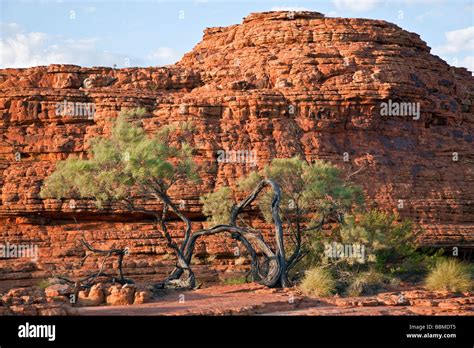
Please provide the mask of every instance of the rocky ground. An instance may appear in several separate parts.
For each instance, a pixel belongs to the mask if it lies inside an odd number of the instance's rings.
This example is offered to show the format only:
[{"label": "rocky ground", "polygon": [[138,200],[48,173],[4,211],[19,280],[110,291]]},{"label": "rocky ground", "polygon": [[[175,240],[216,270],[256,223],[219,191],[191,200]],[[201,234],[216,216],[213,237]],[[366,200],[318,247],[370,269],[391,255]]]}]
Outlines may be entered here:
[{"label": "rocky ground", "polygon": [[321,298],[311,298],[302,296],[294,289],[271,289],[255,284],[242,284],[238,285],[219,285],[193,291],[167,293],[156,297],[147,303],[125,306],[108,306],[82,307],[77,309],[77,315],[474,315],[474,297],[473,293],[455,294],[444,292],[430,292],[419,289],[406,290],[398,292],[383,293],[376,296],[344,298],[339,297]]},{"label": "rocky ground", "polygon": [[[72,286],[57,283],[44,289],[32,287],[10,289],[0,297],[0,315],[163,315],[345,315],[474,315],[474,294],[470,293],[455,294],[447,292],[431,292],[417,288],[402,288],[398,291],[386,292],[374,296],[354,297],[342,297],[336,296],[323,298],[303,296],[296,288],[282,289],[271,289],[254,283],[233,285],[216,285],[192,291],[179,291],[163,290],[152,292],[146,286],[97,284],[87,291],[77,291]],[[70,300],[73,295],[76,301]]]},{"label": "rocky ground", "polygon": [[139,304],[150,301],[152,293],[146,286],[111,284],[96,283],[91,287],[87,289],[65,282],[59,279],[51,279],[54,283],[44,288],[37,286],[14,288],[8,290],[0,295],[0,315],[77,315],[77,307],[84,307],[108,305],[113,306]]}]

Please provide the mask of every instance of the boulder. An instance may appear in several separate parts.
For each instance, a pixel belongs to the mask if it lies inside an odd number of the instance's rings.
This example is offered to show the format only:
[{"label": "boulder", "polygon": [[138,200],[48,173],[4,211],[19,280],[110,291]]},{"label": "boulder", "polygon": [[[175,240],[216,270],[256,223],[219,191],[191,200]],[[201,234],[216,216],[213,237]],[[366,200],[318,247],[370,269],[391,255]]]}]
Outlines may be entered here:
[{"label": "boulder", "polygon": [[77,305],[82,307],[89,306],[97,306],[105,303],[105,297],[104,288],[103,284],[99,283],[94,285],[87,291],[79,291],[77,301]]},{"label": "boulder", "polygon": [[118,285],[110,287],[109,293],[106,298],[107,304],[115,306],[116,305],[129,305],[134,303],[135,287],[134,285],[129,285],[127,284],[123,286]]},{"label": "boulder", "polygon": [[74,293],[74,289],[70,286],[66,284],[62,284],[58,283],[47,287],[45,290],[45,293],[47,297],[67,296],[73,293]]}]

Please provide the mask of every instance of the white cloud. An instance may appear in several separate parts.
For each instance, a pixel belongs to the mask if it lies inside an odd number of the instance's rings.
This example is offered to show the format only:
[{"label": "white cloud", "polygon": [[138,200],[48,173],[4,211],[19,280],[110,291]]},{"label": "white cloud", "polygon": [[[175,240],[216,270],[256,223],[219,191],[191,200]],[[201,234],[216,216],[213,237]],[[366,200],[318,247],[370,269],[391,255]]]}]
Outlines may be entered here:
[{"label": "white cloud", "polygon": [[439,46],[433,48],[432,53],[438,55],[445,60],[452,63],[452,65],[460,67],[465,67],[472,72],[474,72],[474,57],[472,54],[474,51],[474,25],[466,28],[445,32],[445,43]]},{"label": "white cloud", "polygon": [[467,68],[470,72],[474,73],[474,56],[466,56],[461,60],[457,66],[463,67]]},{"label": "white cloud", "polygon": [[311,10],[305,7],[295,6],[273,6],[271,9],[271,11],[296,11],[294,12],[301,11],[311,11]]},{"label": "white cloud", "polygon": [[336,7],[337,9],[342,10],[347,10],[355,12],[361,12],[368,11],[376,7],[380,2],[380,0],[332,0],[332,2]]},{"label": "white cloud", "polygon": [[97,46],[99,38],[69,39],[58,36],[54,36],[41,32],[25,32],[15,23],[8,23],[1,25],[3,35],[0,39],[0,68],[19,68],[53,64],[74,64],[84,66],[112,66],[115,64],[119,67],[126,65],[126,59],[131,60],[131,65],[139,65],[140,61],[131,59],[125,55],[100,50]]},{"label": "white cloud", "polygon": [[177,51],[169,47],[158,47],[158,48],[149,53],[146,58],[153,65],[161,65],[172,64],[176,62],[181,56]]},{"label": "white cloud", "polygon": [[158,47],[143,58],[139,58],[99,49],[100,38],[90,38],[74,39],[51,35],[41,32],[25,32],[17,23],[2,23],[0,28],[2,35],[0,39],[0,68],[22,68],[42,65],[57,64],[73,64],[83,66],[115,66],[119,67],[138,66],[158,66],[175,63],[182,55],[170,47]]},{"label": "white cloud", "polygon": [[16,33],[20,31],[20,27],[17,23],[11,22],[13,23],[2,23],[4,22],[0,23],[0,32],[2,33],[2,37],[9,36]]},{"label": "white cloud", "polygon": [[466,28],[447,32],[445,33],[446,43],[433,49],[436,54],[449,54],[458,53],[463,51],[474,52],[474,25]]}]

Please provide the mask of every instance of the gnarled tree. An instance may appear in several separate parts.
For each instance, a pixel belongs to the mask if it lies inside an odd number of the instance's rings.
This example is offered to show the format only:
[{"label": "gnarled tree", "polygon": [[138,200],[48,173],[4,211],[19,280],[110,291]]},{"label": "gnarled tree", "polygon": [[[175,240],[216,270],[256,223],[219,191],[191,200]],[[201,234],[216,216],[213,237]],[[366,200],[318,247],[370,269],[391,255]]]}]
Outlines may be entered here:
[{"label": "gnarled tree", "polygon": [[[168,246],[176,255],[176,266],[167,278],[158,284],[167,287],[195,287],[195,276],[190,266],[196,242],[199,238],[225,232],[244,245],[252,260],[252,279],[268,286],[289,286],[288,272],[304,255],[302,240],[305,233],[318,230],[328,221],[342,221],[344,211],[351,208],[360,195],[357,188],[345,182],[337,169],[324,162],[309,164],[297,158],[289,159],[275,159],[260,172],[254,172],[240,182],[240,187],[247,195],[237,204],[231,199],[232,193],[229,188],[222,188],[203,197],[203,210],[215,223],[209,228],[193,232],[190,220],[171,199],[169,192],[171,187],[199,180],[191,146],[185,140],[191,138],[192,128],[188,123],[178,127],[170,125],[163,126],[154,135],[148,136],[141,125],[145,113],[143,109],[121,113],[114,124],[109,136],[96,138],[91,141],[89,159],[71,157],[57,164],[57,168],[45,182],[41,192],[42,198],[78,198],[94,200],[99,208],[112,208],[119,204],[120,208],[132,212],[138,212],[152,216],[159,226]],[[255,230],[244,221],[246,212],[257,199],[267,221],[274,224],[274,245],[267,243],[260,232]],[[184,225],[184,237],[179,242],[173,239],[168,230],[167,222],[171,213],[181,219]],[[161,210],[152,210],[141,204],[137,197],[156,200],[161,203]],[[285,247],[285,230],[293,239],[293,251],[287,258]]]},{"label": "gnarled tree", "polygon": [[[169,125],[162,127],[153,137],[148,137],[140,124],[145,113],[143,109],[122,112],[114,123],[110,136],[93,138],[90,145],[90,158],[84,159],[72,157],[58,163],[56,170],[46,180],[41,191],[42,198],[81,198],[94,200],[98,208],[108,208],[115,204],[119,204],[121,208],[133,212],[138,212],[152,216],[159,225],[168,245],[177,256],[177,266],[185,276],[187,285],[194,286],[194,275],[183,254],[183,248],[174,241],[167,229],[166,220],[170,210],[185,222],[185,235],[183,243],[187,242],[191,233],[191,224],[188,218],[181,213],[176,204],[172,202],[168,193],[171,186],[188,181],[197,181],[198,177],[192,155],[192,148],[183,140],[189,137],[192,130],[189,124],[178,126]],[[143,197],[155,199],[162,203],[161,211],[151,210],[138,203],[136,197]]]},{"label": "gnarled tree", "polygon": [[[238,191],[247,192],[253,189],[247,198],[237,205],[233,205],[225,202],[232,201],[232,190],[227,187],[222,187],[215,192],[205,195],[202,199],[204,213],[210,216],[210,223],[226,222],[226,216],[230,216],[230,226],[238,227],[246,231],[253,231],[239,215],[260,195],[259,204],[260,211],[267,222],[273,222],[276,227],[276,252],[275,257],[279,267],[279,273],[277,279],[271,279],[270,285],[277,285],[286,286],[291,283],[290,272],[298,262],[306,256],[307,250],[306,241],[316,233],[320,233],[324,226],[331,223],[340,224],[344,223],[344,214],[362,206],[363,202],[363,192],[359,187],[352,184],[343,178],[342,171],[326,162],[320,161],[309,163],[296,157],[283,159],[275,158],[259,172],[253,172],[239,181],[238,186]],[[270,185],[273,190],[263,192],[264,185]],[[291,246],[291,252],[285,249],[285,244]],[[213,228],[221,228],[228,225],[218,225]],[[209,233],[203,230],[202,234]]]}]

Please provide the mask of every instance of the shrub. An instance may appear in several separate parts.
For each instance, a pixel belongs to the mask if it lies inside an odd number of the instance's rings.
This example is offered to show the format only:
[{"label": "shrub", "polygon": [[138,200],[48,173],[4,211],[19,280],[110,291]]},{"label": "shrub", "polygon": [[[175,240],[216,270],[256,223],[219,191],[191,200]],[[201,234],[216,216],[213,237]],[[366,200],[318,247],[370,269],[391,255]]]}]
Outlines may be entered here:
[{"label": "shrub", "polygon": [[[345,215],[343,223],[336,226],[329,233],[325,231],[312,235],[306,244],[308,253],[296,268],[297,271],[323,266],[331,271],[336,281],[336,288],[338,293],[345,293],[355,296],[372,294],[382,287],[386,287],[391,279],[395,277],[403,280],[410,279],[417,281],[422,280],[426,272],[439,258],[439,252],[433,253],[429,250],[419,250],[417,240],[420,228],[408,220],[401,220],[397,215],[376,210],[371,210],[366,212]],[[338,249],[347,247],[349,251]]]},{"label": "shrub", "polygon": [[[373,268],[377,271],[386,274],[399,276],[426,271],[437,255],[430,256],[424,253],[419,253],[417,239],[420,229],[409,220],[399,220],[398,215],[376,210],[372,210],[364,213],[346,216],[343,224],[339,225],[329,234],[322,234],[314,236],[310,245],[308,260],[312,260],[313,266],[325,261],[332,264],[338,268],[353,274]],[[343,245],[354,245],[363,246],[363,256],[350,258],[327,258],[324,251],[326,246],[333,243],[339,243]]]},{"label": "shrub", "polygon": [[396,273],[401,265],[405,263],[407,259],[414,255],[417,247],[416,239],[419,232],[414,224],[408,220],[399,221],[398,215],[375,210],[362,214],[356,218],[352,216],[347,218],[347,224],[343,225],[338,232],[342,243],[347,244],[357,243],[365,246],[366,258],[368,263],[373,263],[378,272],[387,272]]},{"label": "shrub", "polygon": [[47,279],[42,279],[38,282],[37,286],[42,289],[45,289],[51,285],[50,281]]},{"label": "shrub", "polygon": [[211,226],[222,224],[226,224],[230,222],[229,220],[230,214],[232,207],[232,202],[231,197],[232,193],[229,187],[220,187],[217,191],[206,194],[200,197],[200,201],[203,205],[202,211],[204,215],[208,216],[208,221]]},{"label": "shrub", "polygon": [[238,277],[234,277],[221,279],[221,283],[227,285],[234,285],[243,284],[247,283],[247,280],[245,276],[242,276]]},{"label": "shrub", "polygon": [[356,275],[348,288],[347,292],[349,296],[353,296],[370,295],[376,294],[377,292],[385,287],[383,275],[379,272],[373,269]]},{"label": "shrub", "polygon": [[439,260],[435,267],[431,270],[426,279],[426,287],[430,290],[436,291],[445,290],[456,292],[468,291],[473,288],[472,273],[469,266],[452,258],[444,259]]},{"label": "shrub", "polygon": [[307,295],[320,296],[322,297],[332,295],[330,294],[334,292],[336,284],[329,270],[324,269],[319,267],[313,267],[305,272],[305,276],[299,286],[300,290]]}]

